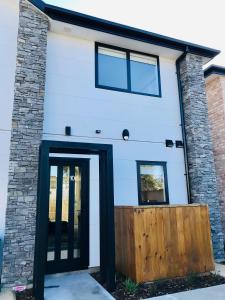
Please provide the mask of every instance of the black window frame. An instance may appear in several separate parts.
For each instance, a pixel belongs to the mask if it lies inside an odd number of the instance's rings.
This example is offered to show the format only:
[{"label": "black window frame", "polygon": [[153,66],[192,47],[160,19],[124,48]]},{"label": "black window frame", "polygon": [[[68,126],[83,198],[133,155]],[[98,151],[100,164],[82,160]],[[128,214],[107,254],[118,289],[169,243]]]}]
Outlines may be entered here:
[{"label": "black window frame", "polygon": [[[122,92],[134,94],[160,98],[162,97],[161,86],[160,71],[160,67],[159,56],[147,53],[137,51],[129,49],[119,47],[106,44],[97,42],[95,42],[95,88],[105,89],[109,90]],[[99,84],[99,77],[98,52],[98,47],[102,47],[114,50],[122,51],[126,53],[127,71],[127,89],[112,87],[104,85]],[[158,95],[146,93],[136,92],[131,90],[131,76],[130,59],[130,55],[131,53],[138,54],[150,57],[152,57],[156,58],[157,62],[158,83]]]},{"label": "black window frame", "polygon": [[[137,175],[138,193],[138,201],[139,205],[145,205],[143,206],[154,205],[168,205],[169,203],[169,193],[168,186],[167,167],[167,162],[163,161],[136,161],[137,167]],[[142,201],[141,192],[141,178],[140,167],[143,165],[144,165],[163,166],[164,178],[165,196],[165,201],[161,202],[157,201],[151,201],[150,203],[146,203]]]}]

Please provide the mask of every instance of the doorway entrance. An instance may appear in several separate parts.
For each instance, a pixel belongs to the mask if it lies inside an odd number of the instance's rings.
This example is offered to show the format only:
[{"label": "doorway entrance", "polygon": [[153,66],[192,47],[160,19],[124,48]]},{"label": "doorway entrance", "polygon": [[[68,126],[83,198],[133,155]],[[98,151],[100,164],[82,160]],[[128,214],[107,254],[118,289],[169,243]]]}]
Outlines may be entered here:
[{"label": "doorway entrance", "polygon": [[[40,149],[39,172],[38,188],[37,207],[36,234],[35,246],[34,269],[34,294],[36,300],[44,300],[44,277],[46,273],[46,264],[48,252],[55,252],[54,253],[53,259],[58,258],[65,255],[69,255],[69,251],[75,267],[78,262],[83,265],[88,264],[87,257],[84,249],[84,254],[83,259],[73,256],[78,254],[81,255],[82,241],[79,245],[75,241],[80,233],[76,224],[74,216],[72,214],[75,210],[71,209],[71,218],[68,215],[68,228],[71,228],[71,233],[67,232],[62,224],[65,220],[62,217],[62,212],[57,215],[55,219],[51,216],[50,220],[48,211],[49,203],[49,191],[51,175],[51,159],[52,155],[60,154],[65,155],[75,155],[79,154],[90,155],[97,155],[99,158],[99,188],[100,240],[100,270],[103,283],[105,283],[108,290],[113,290],[115,287],[115,248],[114,215],[113,168],[113,150],[112,145],[106,144],[85,143],[54,141],[45,140],[41,144]],[[65,250],[65,242],[62,243],[62,236],[57,243],[58,250],[54,249],[51,242],[48,249],[49,227],[49,223],[51,218],[55,225],[51,225],[62,234],[62,227],[64,228],[64,236],[70,236],[73,241],[70,245],[71,249],[68,246]],[[57,176],[60,176],[61,188],[63,190],[62,184],[63,182],[63,171],[58,171],[60,164],[54,163],[57,168]],[[75,193],[74,188],[68,188],[71,200]],[[75,161],[73,166],[69,165],[69,174],[76,166]],[[76,181],[76,173],[75,169],[71,179]],[[87,228],[84,224],[80,229],[86,232]],[[81,176],[81,180],[85,181],[88,176]],[[58,197],[59,201],[63,201],[63,197]],[[66,167],[63,161],[61,168]],[[69,204],[75,208],[75,203]],[[80,220],[85,220],[89,219],[85,217]],[[61,230],[55,228],[58,226],[61,228]],[[88,212],[84,210],[84,215]],[[55,235],[52,233],[51,238]],[[89,247],[86,248],[89,252]],[[66,267],[63,264],[62,268]],[[56,224],[58,219],[58,225]]]},{"label": "doorway entrance", "polygon": [[52,157],[49,161],[50,168],[48,214],[48,233],[46,270],[46,274],[65,272],[84,269],[88,268],[89,262],[89,159],[60,158]]}]

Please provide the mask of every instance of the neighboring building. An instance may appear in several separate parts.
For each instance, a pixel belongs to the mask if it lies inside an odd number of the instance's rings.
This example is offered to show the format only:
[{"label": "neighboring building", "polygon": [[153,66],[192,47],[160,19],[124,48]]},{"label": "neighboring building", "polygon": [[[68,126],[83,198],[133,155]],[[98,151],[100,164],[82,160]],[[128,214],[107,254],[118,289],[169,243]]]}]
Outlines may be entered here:
[{"label": "neighboring building", "polygon": [[4,238],[3,264],[1,281],[4,288],[20,284],[33,284],[38,296],[42,300],[44,274],[99,266],[109,289],[113,287],[115,275],[114,230],[114,205],[188,204],[190,201],[209,204],[214,254],[216,260],[224,257],[221,225],[212,146],[208,121],[203,66],[217,55],[219,51],[70,11],[49,5],[37,0],[2,0],[0,4],[0,54],[0,95],[1,99],[0,122],[1,145],[0,150],[1,205],[0,224],[1,238]]},{"label": "neighboring building", "polygon": [[208,107],[209,119],[211,128],[211,132],[213,143],[214,156],[215,160],[215,165],[217,177],[217,181],[220,203],[222,224],[223,228],[223,236],[225,241],[225,67],[211,65],[204,71],[206,86],[206,90],[208,101]]}]

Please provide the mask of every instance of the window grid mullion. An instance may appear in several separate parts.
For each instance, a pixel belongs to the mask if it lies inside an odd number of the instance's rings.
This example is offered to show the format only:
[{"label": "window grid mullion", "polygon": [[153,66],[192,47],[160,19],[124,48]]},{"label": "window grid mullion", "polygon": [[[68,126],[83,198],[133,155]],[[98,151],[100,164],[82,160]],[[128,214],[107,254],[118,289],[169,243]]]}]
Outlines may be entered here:
[{"label": "window grid mullion", "polygon": [[131,89],[131,75],[130,60],[130,52],[128,51],[126,51],[127,67],[127,84],[128,90],[130,93]]},{"label": "window grid mullion", "polygon": [[[95,56],[96,54],[95,61],[96,64],[95,69],[95,87],[98,88],[106,89],[110,90],[130,93],[147,96],[156,97],[162,97],[161,91],[160,72],[159,58],[158,56],[140,52],[132,50],[122,48],[114,46],[107,45],[100,43],[96,43],[95,46]],[[99,74],[100,70],[99,65],[99,48],[100,46],[107,49],[113,49],[120,52],[124,52],[126,56],[126,69],[127,73],[123,79],[124,84],[120,87],[121,86],[114,86],[114,85],[107,82],[106,84],[99,82],[100,79]],[[143,56],[156,58],[157,60],[157,82],[158,84],[157,89],[158,87],[158,92],[156,93],[153,89],[152,93],[147,91],[147,92],[143,91],[139,89],[135,90],[135,66],[134,64],[134,69],[132,69],[132,74],[131,73],[131,57],[130,59],[132,53],[137,54],[139,54]],[[133,77],[134,83],[133,81],[133,86],[132,88],[131,76],[133,73]],[[127,84],[125,87],[125,78],[127,80]]]}]

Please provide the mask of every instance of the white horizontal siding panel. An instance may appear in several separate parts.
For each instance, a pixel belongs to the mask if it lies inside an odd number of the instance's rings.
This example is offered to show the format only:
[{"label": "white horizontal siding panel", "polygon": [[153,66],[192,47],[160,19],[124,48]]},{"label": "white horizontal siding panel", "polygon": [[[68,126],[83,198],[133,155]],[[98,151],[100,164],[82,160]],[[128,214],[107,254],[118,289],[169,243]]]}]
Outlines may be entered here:
[{"label": "white horizontal siding panel", "polygon": [[[95,88],[95,46],[93,42],[72,37],[68,37],[58,34],[49,33],[48,44],[47,62],[44,133],[43,138],[48,139],[81,142],[113,144],[114,161],[114,187],[116,204],[136,205],[138,202],[136,160],[167,161],[170,203],[187,203],[187,197],[185,183],[183,149],[171,148],[165,148],[165,139],[180,140],[182,139],[175,61],[160,56],[160,65],[162,96],[161,98],[126,93]],[[130,141],[125,143],[122,139],[122,131],[125,127],[130,133]],[[72,126],[72,136],[64,137],[64,126]],[[94,133],[96,129],[103,130],[99,136]]]}]

